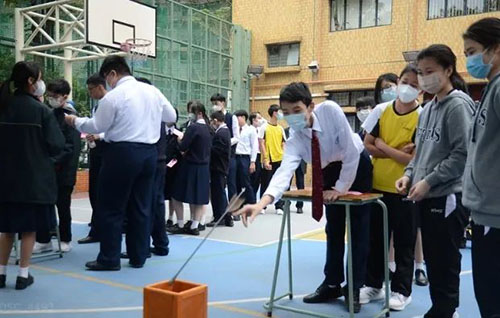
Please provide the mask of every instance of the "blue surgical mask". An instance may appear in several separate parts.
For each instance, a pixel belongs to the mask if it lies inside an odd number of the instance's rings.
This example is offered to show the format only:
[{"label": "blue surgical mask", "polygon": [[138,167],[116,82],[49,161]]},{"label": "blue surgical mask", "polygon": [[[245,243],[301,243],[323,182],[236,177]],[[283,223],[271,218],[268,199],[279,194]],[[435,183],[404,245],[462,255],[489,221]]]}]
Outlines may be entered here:
[{"label": "blue surgical mask", "polygon": [[479,79],[483,79],[487,77],[491,71],[493,65],[492,64],[493,60],[495,56],[493,56],[493,57],[488,64],[483,63],[483,58],[484,52],[481,53],[473,55],[467,57],[467,62],[466,64],[468,73],[473,77]]},{"label": "blue surgical mask", "polygon": [[277,118],[278,120],[282,120],[284,117],[283,113],[281,112],[283,111],[278,111],[277,114]]},{"label": "blue surgical mask", "polygon": [[290,127],[295,131],[300,131],[306,127],[307,123],[306,116],[304,112],[301,113],[288,115],[284,117]]},{"label": "blue surgical mask", "polygon": [[397,91],[396,87],[392,86],[391,87],[384,89],[381,94],[381,98],[382,102],[388,102],[396,99],[397,97]]}]

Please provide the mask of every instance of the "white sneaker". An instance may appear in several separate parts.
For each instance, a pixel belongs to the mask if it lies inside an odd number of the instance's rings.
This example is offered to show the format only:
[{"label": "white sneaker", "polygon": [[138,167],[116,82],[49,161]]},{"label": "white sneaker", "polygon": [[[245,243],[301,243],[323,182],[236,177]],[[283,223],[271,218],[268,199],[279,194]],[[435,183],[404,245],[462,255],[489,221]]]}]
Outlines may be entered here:
[{"label": "white sneaker", "polygon": [[33,250],[33,254],[37,254],[44,253],[48,252],[53,251],[53,247],[52,242],[46,243],[41,243],[35,242],[35,244]]},{"label": "white sneaker", "polygon": [[411,303],[412,299],[411,296],[405,297],[405,296],[401,294],[396,292],[392,292],[391,295],[389,302],[389,307],[391,310],[400,311],[404,310],[407,305]]},{"label": "white sneaker", "polygon": [[70,252],[72,250],[72,246],[71,246],[70,242],[61,242],[61,251],[64,253]]},{"label": "white sneaker", "polygon": [[276,209],[276,214],[279,215],[283,215],[284,213],[285,212],[281,209],[280,208]]},{"label": "white sneaker", "polygon": [[263,210],[261,210],[260,214],[262,215],[266,214],[266,212],[264,208]]},{"label": "white sneaker", "polygon": [[383,288],[381,289],[370,287],[362,287],[360,291],[360,304],[368,304],[369,302],[384,299],[385,295],[385,292]]},{"label": "white sneaker", "polygon": [[457,311],[455,311],[452,317],[453,318],[459,318],[459,315]]}]

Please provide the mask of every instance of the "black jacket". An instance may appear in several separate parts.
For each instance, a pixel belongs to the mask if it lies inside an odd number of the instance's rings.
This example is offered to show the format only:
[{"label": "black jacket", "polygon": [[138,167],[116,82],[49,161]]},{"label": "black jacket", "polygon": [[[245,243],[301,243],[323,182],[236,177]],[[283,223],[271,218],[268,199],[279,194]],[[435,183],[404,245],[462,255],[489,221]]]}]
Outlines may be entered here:
[{"label": "black jacket", "polygon": [[53,158],[55,164],[58,186],[74,186],[76,182],[76,176],[79,160],[81,147],[80,134],[76,129],[66,124],[64,119],[66,114],[77,114],[74,109],[65,107],[52,110],[65,139],[65,145],[62,152]]},{"label": "black jacket", "polygon": [[211,171],[215,171],[227,176],[229,168],[229,162],[231,154],[231,135],[229,129],[226,127],[218,129],[215,134],[213,138],[211,151],[210,168]]},{"label": "black jacket", "polygon": [[55,204],[57,197],[57,188],[56,177],[53,160],[50,158],[56,156],[63,150],[65,142],[64,137],[51,110],[32,96],[24,93],[17,93],[7,101],[6,105],[0,105],[0,202],[7,203]]}]

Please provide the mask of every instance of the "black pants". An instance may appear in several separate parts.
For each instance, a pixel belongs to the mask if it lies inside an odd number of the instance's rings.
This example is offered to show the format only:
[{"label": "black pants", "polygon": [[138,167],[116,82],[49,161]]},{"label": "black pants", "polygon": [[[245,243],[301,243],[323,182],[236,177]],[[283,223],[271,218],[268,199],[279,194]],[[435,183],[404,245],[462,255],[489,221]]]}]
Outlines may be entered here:
[{"label": "black pants", "polygon": [[[71,225],[72,216],[71,218],[71,195],[73,191],[74,186],[58,186],[58,196],[56,206],[59,219],[59,228],[61,240],[63,242],[71,242],[72,238]],[[49,231],[40,232],[38,231],[36,237],[37,242],[42,243],[49,243],[51,236]]]},{"label": "black pants", "polygon": [[249,169],[250,165],[250,155],[236,155],[236,162],[237,170],[236,168],[237,180],[237,193],[239,193],[242,189],[246,189],[244,196],[245,196],[245,200],[247,204],[254,204],[256,201],[254,192],[251,184],[250,177]]},{"label": "black pants", "polygon": [[500,310],[498,288],[500,285],[500,229],[490,228],[486,236],[484,233],[484,226],[473,224],[472,231],[472,262],[474,289],[477,302],[481,313],[481,317],[486,318],[500,318]]},{"label": "black pants", "polygon": [[[305,174],[306,164],[303,160],[297,169],[296,168],[295,175],[295,180],[297,189],[304,189],[305,187]],[[296,204],[296,208],[303,208],[304,203],[302,202],[304,201],[297,201]]]},{"label": "black pants", "polygon": [[[325,280],[322,284],[333,285],[339,285],[345,280],[344,269],[345,235],[346,222],[345,219],[345,206],[326,205],[326,214],[327,222],[325,231],[327,236],[327,248],[326,263],[324,268]],[[361,206],[351,206],[351,217],[353,265],[353,287],[357,289],[363,286],[366,274],[366,262],[368,254],[369,239],[370,205],[365,205]],[[360,157],[356,178],[350,189],[354,191],[367,192],[371,191],[372,185],[372,165],[368,153],[364,150]],[[323,169],[324,189],[331,189],[335,184],[339,177],[342,165],[341,162],[335,162]]]},{"label": "black pants", "polygon": [[123,220],[126,214],[128,222],[126,232],[126,244],[130,262],[136,265],[143,264],[149,254],[149,244],[154,177],[157,161],[157,150],[155,145],[123,142],[121,143],[112,143],[106,146],[99,178],[98,197],[98,230],[100,234],[100,251],[96,261],[106,266],[116,266],[120,264],[120,258]]},{"label": "black pants", "polygon": [[[210,170],[210,185],[211,201],[214,219],[216,222],[221,218],[227,207],[228,203],[228,199],[225,190],[227,177],[221,172],[214,170]],[[231,220],[231,215],[227,213],[226,218]]]},{"label": "black pants", "polygon": [[95,226],[96,222],[97,209],[98,205],[97,201],[98,199],[98,179],[102,161],[102,148],[105,145],[101,141],[96,148],[90,150],[89,157],[89,198],[92,209],[91,224],[91,228],[88,236],[98,239],[99,236]]},{"label": "black pants", "polygon": [[[264,194],[267,189],[274,174],[277,171],[281,164],[281,161],[277,162],[271,162],[272,170],[268,170],[264,169],[262,171],[261,194],[262,195]],[[278,200],[275,204],[275,209],[283,209],[284,205],[284,201],[282,200]]]},{"label": "black pants", "polygon": [[[253,189],[255,198],[257,198],[257,193],[260,187],[261,183],[262,167],[261,158],[260,154],[257,154],[257,156],[255,164],[255,172],[250,175],[251,184]],[[261,198],[262,196],[262,191],[260,196]]]},{"label": "black pants", "polygon": [[[414,263],[414,253],[417,229],[416,208],[412,202],[402,201],[403,196],[391,193],[381,193],[385,196],[381,200],[387,205],[388,211],[389,230],[388,235],[392,232],[394,236],[394,246],[396,267],[396,271],[391,282],[391,291],[399,293],[407,297],[411,295],[412,291],[412,286]],[[370,287],[378,288],[382,288],[384,277],[385,266],[384,262],[383,227],[383,213],[382,209],[379,205],[375,204],[372,208],[370,219],[370,249],[367,268],[366,285]]]},{"label": "black pants", "polygon": [[456,309],[459,305],[459,289],[461,266],[461,254],[459,248],[467,220],[465,210],[461,203],[461,194],[456,194],[456,209],[445,218],[445,214],[447,197],[432,198],[423,200],[416,204],[421,217],[421,227],[424,258],[426,262],[426,266],[429,282],[430,295],[432,303],[432,307],[429,313],[423,317],[430,318],[451,318]]},{"label": "black pants", "polygon": [[151,219],[152,223],[151,228],[152,245],[159,251],[168,253],[169,249],[169,240],[166,232],[164,188],[165,187],[166,161],[158,161],[154,177],[153,196],[152,216]]},{"label": "black pants", "polygon": [[229,162],[229,170],[227,178],[228,198],[230,200],[232,199],[235,194],[236,196],[237,190],[237,170],[236,159],[235,155],[232,155]]}]

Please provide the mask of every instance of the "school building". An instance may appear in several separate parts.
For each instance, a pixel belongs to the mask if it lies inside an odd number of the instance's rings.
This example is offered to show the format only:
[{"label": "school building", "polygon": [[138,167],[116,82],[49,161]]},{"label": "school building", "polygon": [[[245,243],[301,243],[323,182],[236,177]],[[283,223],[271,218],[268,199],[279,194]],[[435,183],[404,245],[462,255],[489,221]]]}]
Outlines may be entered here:
[{"label": "school building", "polygon": [[268,106],[277,102],[281,87],[293,81],[304,81],[311,87],[315,102],[321,102],[330,93],[349,115],[352,124],[355,120],[353,115],[355,102],[358,97],[373,94],[376,79],[381,73],[392,72],[398,74],[408,62],[414,59],[418,50],[435,43],[441,43],[449,45],[458,57],[458,71],[469,84],[472,97],[478,100],[485,83],[472,78],[467,74],[461,35],[472,22],[490,16],[500,17],[500,1],[492,0],[233,0],[233,23],[251,31],[251,64],[263,67],[261,76],[253,78],[250,94],[251,109],[266,115]]}]

